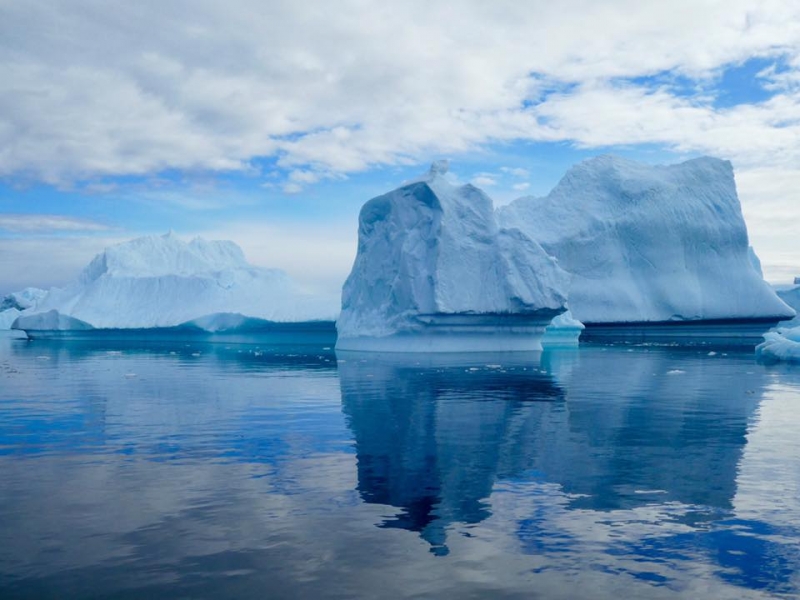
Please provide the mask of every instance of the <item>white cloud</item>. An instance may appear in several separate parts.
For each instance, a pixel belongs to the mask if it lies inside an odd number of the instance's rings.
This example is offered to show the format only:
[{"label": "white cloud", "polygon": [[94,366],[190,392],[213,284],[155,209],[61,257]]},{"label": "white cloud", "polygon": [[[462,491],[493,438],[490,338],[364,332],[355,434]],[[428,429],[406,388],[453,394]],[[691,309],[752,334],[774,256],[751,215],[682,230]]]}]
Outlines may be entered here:
[{"label": "white cloud", "polygon": [[489,187],[493,186],[497,184],[497,182],[493,175],[488,173],[480,173],[475,176],[471,179],[471,183],[478,187]]},{"label": "white cloud", "polygon": [[530,184],[526,182],[522,182],[524,183],[519,183],[512,185],[512,189],[516,191],[523,191],[527,190],[530,186]]},{"label": "white cloud", "polygon": [[129,237],[73,236],[42,236],[18,238],[0,238],[0,293],[8,293],[31,286],[48,288],[54,286],[63,286],[76,278],[82,268],[86,266],[93,257],[107,246],[124,241]]},{"label": "white cloud", "polygon": [[[276,163],[279,174],[265,176],[285,193],[295,194],[322,179],[383,164],[407,165],[438,156],[481,150],[487,144],[517,140],[565,142],[589,149],[659,143],[680,153],[711,153],[734,161],[752,237],[768,274],[789,272],[799,259],[788,230],[800,230],[796,169],[800,154],[800,4],[777,0],[677,0],[670,2],[567,0],[558,3],[466,0],[456,9],[444,1],[339,0],[316,4],[281,1],[231,0],[223,5],[209,0],[144,1],[111,5],[93,0],[0,2],[0,178],[67,185],[86,180],[85,192],[109,193],[119,175],[153,176],[171,169],[191,175],[228,170],[253,171],[263,156]],[[756,80],[777,94],[765,102],[721,108],[714,103],[715,86],[723,69],[755,57],[781,59],[782,68],[765,68]],[[165,202],[188,209],[214,209],[254,201],[231,194],[166,186],[141,195],[144,201]],[[699,91],[692,97],[681,96],[669,82],[680,74],[694,80]],[[506,167],[501,174],[526,180],[526,169]],[[768,215],[779,208],[780,220]]]},{"label": "white cloud", "polygon": [[[403,164],[436,154],[456,154],[492,141],[574,139],[585,145],[661,141],[681,149],[703,150],[710,145],[730,157],[749,156],[745,141],[756,142],[762,154],[783,147],[794,132],[782,132],[782,118],[798,109],[798,99],[791,95],[748,113],[740,109],[734,119],[711,108],[688,105],[665,90],[620,90],[610,81],[671,71],[695,77],[714,77],[721,67],[755,56],[796,56],[800,41],[800,6],[780,0],[647,3],[625,0],[609,3],[578,0],[559,2],[463,2],[456,11],[446,2],[351,0],[315,5],[277,0],[266,5],[254,0],[157,2],[150,0],[113,7],[91,0],[4,3],[0,9],[0,175],[59,182],[107,175],[155,173],[166,169],[193,170],[247,169],[252,158],[269,156],[300,173],[359,170],[375,164]],[[676,137],[660,125],[686,117],[705,126]],[[551,97],[536,111],[545,89],[570,89],[577,83],[577,91]],[[583,36],[586,30],[603,30],[603,36]],[[593,98],[604,102],[596,115]],[[590,119],[598,131],[582,126]],[[714,143],[705,142],[710,127]]]},{"label": "white cloud", "polygon": [[0,230],[13,233],[71,232],[80,232],[105,231],[111,229],[107,225],[94,221],[60,215],[18,214],[0,213]]},{"label": "white cloud", "polygon": [[800,257],[797,252],[797,237],[800,230],[800,220],[797,213],[800,206],[800,173],[797,169],[768,167],[741,170],[736,173],[737,185],[742,204],[743,211],[750,235],[751,244],[761,260],[765,278],[770,281],[781,282],[791,282],[795,276],[800,276]]},{"label": "white cloud", "polygon": [[302,192],[303,186],[298,183],[290,182],[283,185],[282,188],[283,192],[287,194],[296,194]]},{"label": "white cloud", "polygon": [[312,184],[317,182],[320,178],[319,174],[311,171],[305,170],[294,170],[289,173],[289,181],[305,184]]},{"label": "white cloud", "polygon": [[517,178],[527,178],[531,175],[528,169],[516,167],[501,167],[500,169],[502,172]]},{"label": "white cloud", "polygon": [[552,140],[571,140],[585,147],[654,143],[662,143],[679,151],[705,152],[732,159],[736,165],[746,167],[776,163],[797,164],[800,154],[800,95],[778,95],[759,105],[739,105],[726,109],[717,109],[703,101],[676,97],[664,90],[651,91],[641,86],[604,84],[586,85],[569,94],[554,96],[537,106],[534,111],[543,122],[542,137]]},{"label": "white cloud", "polygon": [[295,222],[286,222],[279,224],[273,222],[252,220],[245,222],[228,222],[215,228],[192,233],[208,239],[231,239],[241,246],[249,262],[262,267],[284,269],[295,281],[323,292],[339,292],[353,264],[357,246],[357,222],[353,219],[321,223]]}]

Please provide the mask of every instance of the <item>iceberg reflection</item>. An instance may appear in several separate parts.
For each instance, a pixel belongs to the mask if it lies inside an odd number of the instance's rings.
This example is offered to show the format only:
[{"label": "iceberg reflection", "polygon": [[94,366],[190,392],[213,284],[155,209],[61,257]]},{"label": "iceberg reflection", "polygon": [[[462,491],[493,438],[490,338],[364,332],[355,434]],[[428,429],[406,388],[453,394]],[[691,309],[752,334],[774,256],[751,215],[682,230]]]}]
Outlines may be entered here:
[{"label": "iceberg reflection", "polygon": [[[452,523],[475,524],[492,515],[492,493],[498,481],[556,483],[567,499],[567,510],[611,511],[645,506],[654,503],[676,503],[714,509],[730,509],[736,492],[736,471],[745,445],[748,425],[766,384],[763,369],[746,370],[731,360],[711,361],[704,352],[657,348],[637,349],[634,357],[624,348],[591,348],[578,351],[556,351],[516,358],[511,355],[428,357],[410,357],[349,353],[339,365],[343,410],[355,439],[358,464],[358,491],[364,501],[399,508],[399,514],[386,517],[380,526],[417,531],[439,554],[447,553],[447,529]],[[704,518],[695,513],[684,519]]]},{"label": "iceberg reflection", "polygon": [[358,466],[358,491],[365,502],[394,506],[401,509],[401,514],[385,519],[381,526],[419,532],[437,554],[447,553],[445,529],[451,522],[478,523],[490,515],[487,500],[497,477],[518,474],[528,466],[542,418],[551,413],[553,403],[563,405],[555,412],[563,412],[564,391],[550,377],[539,369],[540,353],[513,355],[505,354],[413,356],[340,353],[339,371],[344,412],[355,437]]}]

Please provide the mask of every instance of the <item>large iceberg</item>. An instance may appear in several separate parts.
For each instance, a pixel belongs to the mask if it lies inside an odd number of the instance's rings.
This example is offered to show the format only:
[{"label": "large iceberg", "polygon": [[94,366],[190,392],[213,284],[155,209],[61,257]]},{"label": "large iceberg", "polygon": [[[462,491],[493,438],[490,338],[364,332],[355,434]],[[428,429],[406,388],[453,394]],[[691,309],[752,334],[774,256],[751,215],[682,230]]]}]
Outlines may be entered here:
[{"label": "large iceberg", "polygon": [[416,351],[539,350],[545,326],[564,309],[568,276],[535,241],[518,229],[498,227],[491,199],[474,185],[454,186],[447,177],[447,162],[435,162],[427,176],[367,202],[360,212],[358,250],[352,271],[343,287],[341,316],[337,322],[339,350]]},{"label": "large iceberg", "polygon": [[235,314],[271,322],[333,321],[336,317],[338,300],[335,296],[315,296],[305,291],[280,270],[259,268],[249,264],[240,248],[231,241],[208,241],[198,238],[186,243],[171,233],[163,236],[148,236],[110,247],[94,258],[75,282],[63,289],[52,289],[31,314],[25,313],[17,319],[14,328],[29,330],[105,328],[156,328],[208,322],[213,329],[220,329],[220,315]]},{"label": "large iceberg", "polygon": [[792,318],[795,312],[779,298],[757,270],[757,259],[748,244],[748,235],[736,191],[732,167],[728,161],[705,157],[670,166],[650,166],[611,156],[599,156],[572,167],[546,198],[524,197],[497,211],[501,226],[518,227],[559,260],[559,264],[572,275],[568,298],[573,316],[587,325],[587,334],[597,325],[619,324],[724,323],[725,327],[744,322],[761,323],[759,334],[780,320]]}]

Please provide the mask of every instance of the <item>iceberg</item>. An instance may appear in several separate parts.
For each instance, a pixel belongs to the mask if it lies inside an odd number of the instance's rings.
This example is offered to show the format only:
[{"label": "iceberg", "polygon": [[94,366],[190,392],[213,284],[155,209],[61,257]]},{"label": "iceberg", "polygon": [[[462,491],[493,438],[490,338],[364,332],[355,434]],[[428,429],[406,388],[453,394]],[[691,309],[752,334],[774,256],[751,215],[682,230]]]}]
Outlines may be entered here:
[{"label": "iceberg", "polygon": [[146,236],[108,248],[92,260],[75,282],[63,289],[53,289],[41,300],[34,313],[20,315],[12,327],[27,330],[62,330],[166,328],[192,323],[196,327],[207,325],[215,330],[246,325],[244,321],[215,315],[224,314],[281,323],[336,320],[338,299],[334,295],[314,296],[293,282],[282,270],[255,267],[247,262],[241,249],[231,241],[208,241],[198,238],[186,243],[171,233],[161,236]]},{"label": "iceberg", "polygon": [[447,161],[434,162],[427,176],[367,202],[360,212],[357,257],[342,292],[342,309],[337,325],[339,350],[397,351],[437,351],[541,350],[541,336],[552,318],[565,310],[568,276],[550,255],[518,228],[498,226],[490,197],[472,185],[455,186],[447,177]]},{"label": "iceberg", "polygon": [[[800,285],[795,285],[788,288],[776,290],[777,295],[788,305],[797,312],[800,312]],[[795,318],[790,321],[783,323],[784,326],[800,325],[800,316],[795,316]]]},{"label": "iceberg", "polygon": [[0,330],[8,330],[21,314],[20,310],[16,308],[9,308],[4,310],[0,311]]},{"label": "iceberg", "polygon": [[748,236],[735,186],[732,165],[727,161],[705,157],[670,166],[651,166],[612,156],[600,156],[573,166],[545,198],[523,197],[498,210],[500,225],[520,228],[572,275],[568,298],[572,314],[587,326],[587,334],[603,330],[597,326],[658,324],[667,332],[667,325],[713,323],[722,331],[749,323],[748,336],[761,334],[782,319],[790,319],[796,313],[780,299],[762,277],[757,258],[749,245]]},{"label": "iceberg", "polygon": [[24,315],[19,317],[14,324],[13,328],[29,331],[84,331],[94,329],[90,324],[79,319],[65,315],[54,309],[48,311],[29,315]]},{"label": "iceberg", "polygon": [[15,309],[21,311],[36,307],[47,294],[47,291],[39,288],[30,287],[18,292],[14,292],[5,296],[0,303],[0,311],[11,309]]},{"label": "iceberg", "polygon": [[547,348],[572,347],[578,346],[580,337],[585,328],[584,324],[572,316],[569,310],[556,316],[545,329],[545,333],[542,339],[542,347]]},{"label": "iceberg", "polygon": [[46,295],[47,291],[37,288],[29,287],[21,291],[12,293],[5,296],[0,302],[0,330],[6,330],[10,329],[15,320],[25,311],[35,309],[36,307]]},{"label": "iceberg", "polygon": [[756,356],[760,359],[766,362],[776,362],[781,361],[796,362],[800,362],[800,327],[793,327],[791,328],[779,328],[774,331],[770,331],[764,334],[764,341],[756,347]]}]

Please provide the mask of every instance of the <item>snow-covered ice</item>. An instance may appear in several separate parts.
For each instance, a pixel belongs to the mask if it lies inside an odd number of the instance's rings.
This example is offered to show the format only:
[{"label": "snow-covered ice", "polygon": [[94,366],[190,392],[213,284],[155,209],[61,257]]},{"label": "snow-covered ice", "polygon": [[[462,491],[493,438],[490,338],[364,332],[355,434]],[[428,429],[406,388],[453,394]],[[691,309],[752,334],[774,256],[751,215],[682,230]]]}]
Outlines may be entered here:
[{"label": "snow-covered ice", "polygon": [[757,259],[748,244],[748,235],[736,191],[732,166],[728,161],[705,157],[670,166],[651,166],[616,157],[599,156],[572,167],[552,191],[544,198],[524,197],[497,211],[501,225],[518,227],[559,260],[559,265],[573,275],[567,299],[574,317],[587,324],[720,320],[789,319],[795,314],[760,276]]},{"label": "snow-covered ice", "polygon": [[[171,233],[163,236],[146,236],[108,248],[92,260],[76,281],[62,290],[54,289],[41,301],[34,314],[23,314],[13,326],[22,329],[71,329],[77,321],[94,328],[139,328],[172,327],[206,317],[209,325],[218,328],[222,326],[213,316],[222,313],[276,322],[333,321],[338,311],[338,298],[332,295],[313,295],[294,283],[283,271],[256,267],[247,262],[240,248],[231,241],[208,241],[197,238],[186,244]],[[53,311],[62,318],[38,315]],[[195,326],[201,326],[204,321],[196,321]]]},{"label": "snow-covered ice", "polygon": [[538,244],[518,229],[498,227],[490,197],[472,185],[455,186],[447,177],[447,163],[435,162],[427,176],[367,202],[360,212],[358,251],[352,271],[343,288],[341,316],[337,322],[339,350],[450,351],[541,348],[540,340],[545,326],[564,309],[568,276]]}]

